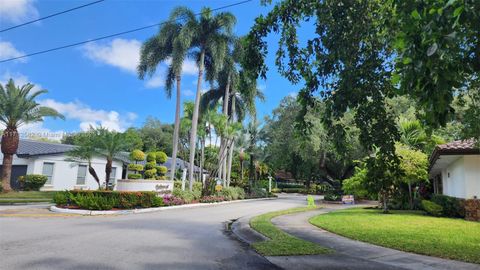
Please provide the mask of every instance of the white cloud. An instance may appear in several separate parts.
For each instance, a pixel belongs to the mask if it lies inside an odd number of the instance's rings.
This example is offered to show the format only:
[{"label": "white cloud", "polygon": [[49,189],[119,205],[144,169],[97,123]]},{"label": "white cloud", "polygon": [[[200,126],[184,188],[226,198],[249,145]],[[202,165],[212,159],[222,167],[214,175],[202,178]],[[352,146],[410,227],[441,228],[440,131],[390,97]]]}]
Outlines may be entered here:
[{"label": "white cloud", "polygon": [[78,101],[65,103],[59,102],[52,99],[48,99],[39,101],[40,104],[54,108],[61,113],[68,119],[81,121],[79,126],[81,130],[88,130],[90,126],[96,127],[101,126],[105,127],[111,130],[123,131],[131,125],[132,121],[136,119],[137,115],[130,112],[122,115],[115,111],[96,110],[89,107],[89,106]]},{"label": "white cloud", "polygon": [[109,44],[103,45],[96,43],[88,43],[83,47],[85,55],[89,58],[95,61],[113,66],[132,73],[136,73],[136,68],[139,62],[140,54],[141,42],[135,39],[129,40],[119,38],[112,40]]},{"label": "white cloud", "polygon": [[[0,41],[0,60],[5,60],[5,59],[18,57],[24,55],[24,52],[17,50],[12,43],[4,41]],[[18,61],[24,62],[27,60],[24,58],[20,59],[16,60]]]},{"label": "white cloud", "polygon": [[4,22],[16,23],[20,23],[38,18],[39,14],[37,9],[33,5],[34,0],[0,0],[0,16]]},{"label": "white cloud", "polygon": [[296,98],[298,94],[297,92],[290,92],[288,95],[291,97]]},{"label": "white cloud", "polygon": [[159,74],[157,74],[153,76],[153,77],[146,81],[145,86],[147,88],[156,88],[165,86],[165,78]]},{"label": "white cloud", "polygon": [[5,73],[0,76],[0,82],[3,86],[4,85],[8,82],[9,79],[13,79],[15,84],[15,85],[20,86],[30,83],[35,85],[33,89],[34,91],[38,91],[42,89],[42,86],[33,82],[26,76],[20,73],[11,73],[7,70]]}]

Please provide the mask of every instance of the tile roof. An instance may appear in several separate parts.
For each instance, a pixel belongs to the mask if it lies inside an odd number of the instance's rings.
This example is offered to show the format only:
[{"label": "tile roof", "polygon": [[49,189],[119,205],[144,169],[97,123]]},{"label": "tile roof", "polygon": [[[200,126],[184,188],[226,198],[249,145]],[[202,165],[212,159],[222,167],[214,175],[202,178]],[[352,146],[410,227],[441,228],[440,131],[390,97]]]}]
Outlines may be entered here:
[{"label": "tile roof", "polygon": [[21,157],[30,156],[40,155],[55,154],[59,154],[67,152],[75,148],[76,146],[57,143],[44,142],[24,139],[19,140],[19,146],[17,152],[17,156]]},{"label": "tile roof", "polygon": [[459,140],[444,144],[436,146],[429,159],[430,164],[428,169],[431,169],[440,155],[471,155],[480,154],[480,148],[476,144],[474,139],[470,139],[466,140]]}]

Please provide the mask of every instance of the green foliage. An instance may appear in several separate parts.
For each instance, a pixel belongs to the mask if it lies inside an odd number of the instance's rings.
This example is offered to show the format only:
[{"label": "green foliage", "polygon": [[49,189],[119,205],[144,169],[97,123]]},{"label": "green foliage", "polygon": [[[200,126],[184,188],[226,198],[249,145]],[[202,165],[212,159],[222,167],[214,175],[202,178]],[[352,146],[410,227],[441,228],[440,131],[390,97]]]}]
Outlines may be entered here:
[{"label": "green foliage", "polygon": [[365,168],[356,167],[354,175],[350,178],[346,179],[342,182],[342,189],[345,194],[353,195],[359,199],[369,199],[375,197],[376,194],[369,192],[366,187],[367,177],[367,169]]},{"label": "green foliage", "polygon": [[141,179],[142,177],[142,175],[137,173],[138,174],[132,173],[131,173],[127,175],[127,178],[130,179]]},{"label": "green foliage", "polygon": [[157,196],[156,192],[128,192],[106,191],[62,191],[55,194],[54,200],[57,205],[72,205],[77,206],[83,209],[94,210],[109,210],[113,208],[125,209],[140,208],[145,208],[163,206],[163,199]]},{"label": "green foliage", "polygon": [[220,192],[217,193],[218,196],[222,196],[228,201],[233,200],[244,199],[245,197],[245,191],[242,189],[244,188],[236,187],[225,187],[227,188],[223,188]]},{"label": "green foliage", "polygon": [[136,164],[130,163],[132,164],[128,164],[128,170],[133,171],[143,171],[144,167],[142,164]]},{"label": "green foliage", "polygon": [[428,181],[428,159],[427,155],[422,152],[417,150],[413,150],[401,145],[397,145],[396,150],[397,155],[401,158],[400,167],[403,173],[400,179],[406,183],[410,183],[410,184]]},{"label": "green foliage", "polygon": [[54,196],[53,197],[53,202],[57,205],[62,206],[67,205],[67,204],[69,201],[69,193],[67,192],[55,192]]},{"label": "green foliage", "polygon": [[186,190],[182,191],[181,189],[174,189],[172,195],[179,198],[183,199],[185,202],[186,203],[191,203],[196,200],[199,200],[201,197],[201,191],[196,190],[192,191]]},{"label": "green foliage", "polygon": [[150,170],[155,169],[157,165],[156,164],[154,161],[149,161],[151,162],[147,162],[145,165],[145,170]]},{"label": "green foliage", "polygon": [[155,179],[157,171],[154,167],[153,169],[148,169],[144,171],[144,175],[146,179]]},{"label": "green foliage", "polygon": [[426,200],[422,200],[421,203],[423,209],[430,215],[438,217],[443,215],[443,207],[433,202]]},{"label": "green foliage", "polygon": [[155,152],[148,152],[146,158],[147,162],[151,162],[155,163],[156,161],[156,156]]},{"label": "green foliage", "polygon": [[[200,182],[194,182],[193,185],[193,191],[196,191],[201,192],[202,190],[202,183]],[[182,181],[174,181],[174,190],[181,190],[181,187]]]},{"label": "green foliage", "polygon": [[447,196],[446,195],[434,194],[431,199],[432,202],[437,204],[441,206],[443,210],[441,215],[448,217],[453,217],[464,218],[465,216],[465,200],[463,199]]},{"label": "green foliage", "polygon": [[168,158],[165,152],[161,151],[157,151],[156,153],[155,151],[155,159],[157,163],[162,164],[166,162]]},{"label": "green foliage", "polygon": [[156,168],[158,174],[162,176],[163,176],[168,172],[168,168],[165,166],[158,166],[154,167]]},{"label": "green foliage", "polygon": [[142,151],[138,149],[133,150],[130,154],[130,159],[134,161],[141,161],[145,160],[145,153]]},{"label": "green foliage", "polygon": [[281,188],[282,192],[289,193],[306,193],[307,190],[304,188]]},{"label": "green foliage", "polygon": [[327,192],[324,196],[324,200],[327,201],[340,201],[341,199],[341,195],[335,192],[331,191]]},{"label": "green foliage", "polygon": [[18,177],[18,180],[22,189],[26,191],[38,191],[46,182],[48,180],[47,176],[35,174],[26,174],[28,175]]},{"label": "green foliage", "polygon": [[266,190],[261,188],[251,188],[249,193],[245,196],[248,198],[263,198],[268,197],[268,194]]}]

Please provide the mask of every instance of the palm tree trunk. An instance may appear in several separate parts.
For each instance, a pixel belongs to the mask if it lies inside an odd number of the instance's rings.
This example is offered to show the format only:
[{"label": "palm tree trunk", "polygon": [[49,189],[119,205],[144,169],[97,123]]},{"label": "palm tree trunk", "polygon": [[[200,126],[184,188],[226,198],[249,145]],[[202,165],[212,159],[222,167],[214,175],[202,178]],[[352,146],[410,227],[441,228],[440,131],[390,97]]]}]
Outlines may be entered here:
[{"label": "palm tree trunk", "polygon": [[176,89],[177,87],[176,96],[176,103],[175,122],[174,126],[173,143],[172,157],[171,164],[170,180],[174,180],[175,178],[176,166],[176,161],[178,149],[179,133],[180,123],[181,91],[181,76],[177,76],[176,79],[177,84]]},{"label": "palm tree trunk", "polygon": [[12,190],[10,182],[12,168],[13,156],[16,152],[18,148],[19,140],[19,135],[17,129],[11,127],[7,127],[4,132],[2,136],[1,146],[1,150],[3,154],[2,172],[1,177],[2,175],[2,185],[4,192],[8,192]]},{"label": "palm tree trunk", "polygon": [[200,168],[200,178],[202,182],[202,186],[204,183],[203,174],[203,170],[205,158],[205,138],[202,138],[201,143],[201,151]]},{"label": "palm tree trunk", "polygon": [[[233,153],[235,141],[233,140],[229,150],[228,160],[227,175],[227,186],[230,186],[231,178],[231,172],[233,157]],[[235,122],[235,118],[236,108],[235,109],[236,103],[235,92],[233,89],[232,94],[232,103],[231,118],[231,122],[233,123]]]},{"label": "palm tree trunk", "polygon": [[[227,139],[222,136],[221,141],[219,157],[219,169],[220,167],[220,169],[219,175],[223,180],[225,184],[226,178],[226,159],[224,159],[220,158],[225,152],[227,149],[226,150]],[[230,79],[230,75],[228,75],[227,78],[227,82],[223,99],[223,115],[228,118],[229,91],[230,89],[231,80]],[[228,124],[226,122],[225,126],[225,130]]]},{"label": "palm tree trunk", "polygon": [[110,176],[112,169],[112,160],[111,158],[107,158],[107,162],[105,168],[105,174],[106,172],[105,181],[105,190],[108,190],[109,188],[109,184]]},{"label": "palm tree trunk", "polygon": [[190,140],[190,145],[189,168],[189,190],[192,191],[194,178],[193,179],[194,167],[195,151],[196,139],[198,123],[199,113],[199,109],[201,94],[201,84],[203,79],[204,67],[205,50],[203,48],[200,54],[199,71],[197,83],[197,89],[196,94],[193,114],[192,119],[192,124]]},{"label": "palm tree trunk", "polygon": [[90,159],[88,162],[88,169],[91,176],[92,174],[92,178],[93,176],[96,182],[97,182],[99,190],[101,187],[100,180],[96,172],[92,166],[91,163]]}]

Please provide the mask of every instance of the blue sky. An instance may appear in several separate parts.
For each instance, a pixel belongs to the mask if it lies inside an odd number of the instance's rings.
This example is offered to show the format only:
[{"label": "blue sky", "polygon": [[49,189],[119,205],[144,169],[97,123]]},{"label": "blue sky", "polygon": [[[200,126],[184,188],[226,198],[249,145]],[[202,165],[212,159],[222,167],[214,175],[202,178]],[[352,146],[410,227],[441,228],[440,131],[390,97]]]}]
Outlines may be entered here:
[{"label": "blue sky", "polygon": [[[137,78],[134,70],[138,60],[138,51],[143,41],[157,32],[157,27],[117,37],[15,61],[0,64],[0,82],[4,83],[11,77],[18,83],[31,82],[50,92],[41,97],[41,102],[57,109],[66,116],[66,120],[47,120],[43,123],[31,125],[23,128],[23,132],[73,132],[86,129],[90,124],[101,125],[120,131],[132,126],[141,126],[147,116],[157,117],[164,123],[172,123],[174,116],[174,99],[167,99],[163,87],[164,66],[151,78],[142,81]],[[107,1],[23,27],[0,33],[0,59],[4,59],[80,41],[86,40],[166,20],[170,11],[181,2],[161,0],[152,1],[116,0]],[[0,30],[4,28],[93,1],[27,0],[0,0]],[[274,55],[277,39],[273,35],[269,40],[271,54],[266,61],[270,67],[267,81],[259,81],[259,86],[266,94],[266,101],[257,105],[259,119],[270,113],[279,103],[282,98],[297,91],[299,87],[291,84],[279,75],[274,64]],[[255,17],[272,9],[260,5],[260,1],[255,0],[242,5],[225,9],[237,16],[236,35],[245,35],[253,24]],[[185,63],[182,91],[182,100],[192,100],[196,86],[196,67],[192,61]],[[181,1],[197,13],[204,6],[215,8],[239,1]]]}]

